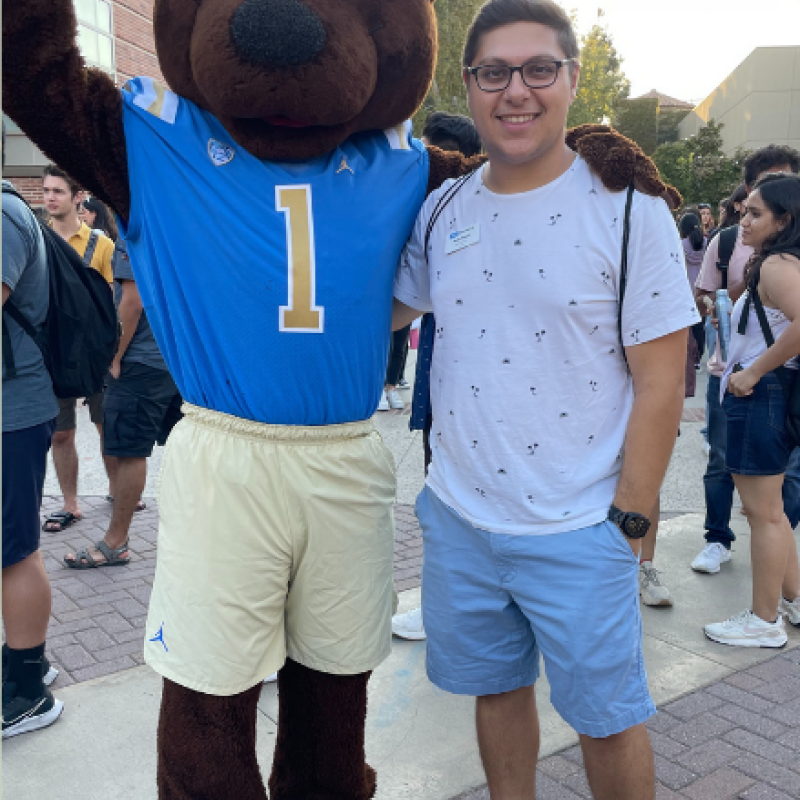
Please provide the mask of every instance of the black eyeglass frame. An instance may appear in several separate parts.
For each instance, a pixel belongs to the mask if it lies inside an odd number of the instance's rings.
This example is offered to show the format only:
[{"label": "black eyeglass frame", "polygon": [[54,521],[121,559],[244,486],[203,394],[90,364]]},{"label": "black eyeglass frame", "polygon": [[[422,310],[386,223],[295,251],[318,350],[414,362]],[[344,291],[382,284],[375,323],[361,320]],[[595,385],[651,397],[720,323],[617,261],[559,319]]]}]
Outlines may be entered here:
[{"label": "black eyeglass frame", "polygon": [[[521,65],[515,66],[504,64],[487,64],[474,67],[465,67],[464,71],[474,77],[476,84],[480,90],[489,93],[494,93],[506,90],[513,80],[514,73],[519,72],[522,81],[525,86],[530,89],[539,89],[548,88],[553,85],[558,79],[560,73],[560,69],[568,64],[577,63],[578,59],[574,58],[559,59],[533,59]],[[531,64],[556,64],[556,71],[552,81],[550,83],[532,86],[524,78],[524,68]],[[481,86],[478,74],[480,70],[485,69],[497,68],[498,67],[503,67],[509,70],[509,76],[508,81],[505,86],[492,89],[485,89]]]}]

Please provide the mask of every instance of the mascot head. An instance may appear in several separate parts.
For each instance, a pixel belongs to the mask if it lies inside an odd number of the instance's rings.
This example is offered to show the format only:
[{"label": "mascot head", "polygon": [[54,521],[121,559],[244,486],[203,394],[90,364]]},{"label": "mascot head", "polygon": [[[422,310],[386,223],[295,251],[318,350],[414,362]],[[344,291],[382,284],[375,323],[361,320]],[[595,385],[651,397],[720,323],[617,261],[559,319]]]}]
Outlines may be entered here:
[{"label": "mascot head", "polygon": [[329,152],[357,131],[390,128],[411,117],[427,94],[433,75],[437,43],[433,0],[156,0],[154,14],[155,39],[161,69],[171,89],[214,114],[241,145],[259,158],[274,160],[304,160]]}]

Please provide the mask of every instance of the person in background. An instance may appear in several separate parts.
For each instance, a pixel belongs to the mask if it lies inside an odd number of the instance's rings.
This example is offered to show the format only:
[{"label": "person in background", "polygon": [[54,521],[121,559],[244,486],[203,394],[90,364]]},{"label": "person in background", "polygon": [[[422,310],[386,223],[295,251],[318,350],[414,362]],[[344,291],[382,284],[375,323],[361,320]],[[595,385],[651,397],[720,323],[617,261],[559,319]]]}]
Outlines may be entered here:
[{"label": "person in background", "polygon": [[716,232],[723,229],[739,223],[743,208],[743,204],[747,196],[747,187],[743,182],[734,191],[729,198],[725,200],[725,210],[723,215],[720,220],[720,225]]},{"label": "person in background", "polygon": [[116,242],[119,237],[118,229],[113,215],[105,204],[94,197],[86,196],[83,201],[79,215],[80,219],[91,229],[102,231],[112,242]]},{"label": "person in background", "polygon": [[712,208],[708,203],[699,203],[697,206],[704,235],[708,237],[710,231],[714,229],[716,225]]},{"label": "person in background", "polygon": [[[422,430],[425,471],[426,475],[431,459],[430,434],[433,421],[430,398],[430,372],[434,346],[435,320],[432,313],[422,316],[417,354],[417,362],[410,425],[410,430]],[[437,111],[428,115],[423,129],[422,140],[424,144],[436,146],[443,150],[460,152],[468,158],[481,153],[481,140],[473,121],[467,116]],[[392,621],[392,633],[400,638],[412,640],[422,640],[426,638],[421,607],[417,607],[407,612],[394,615]]]},{"label": "person in background", "polygon": [[[716,347],[707,364],[708,373],[706,403],[706,417],[709,447],[708,465],[703,479],[706,505],[705,534],[706,544],[690,565],[694,571],[710,574],[719,574],[721,565],[731,560],[731,546],[736,537],[729,525],[733,501],[734,484],[726,465],[727,431],[726,417],[721,403],[720,384],[727,365],[721,359],[720,348]],[[800,169],[800,152],[788,146],[770,145],[753,152],[745,160],[743,166],[744,186],[751,187],[768,173],[798,173]],[[708,244],[695,288],[695,293],[701,314],[708,315],[703,297],[713,302],[717,290],[722,287],[721,271],[717,268],[720,235],[716,235]],[[796,449],[789,460],[783,484],[783,495],[786,514],[793,529],[800,520],[800,449]],[[728,269],[728,292],[734,304],[745,290],[743,279],[745,267],[753,253],[753,248],[743,241],[743,231],[740,225]],[[731,199],[741,196],[738,188]]]},{"label": "person in background", "polygon": [[[682,216],[679,222],[679,232],[681,237],[688,278],[692,287],[694,286],[698,276],[707,244],[707,239],[704,234],[700,221],[694,213],[687,213]],[[687,343],[693,368],[698,370],[705,346],[705,336],[704,323],[700,322],[693,326]]]},{"label": "person in background", "polygon": [[[83,200],[83,193],[77,183],[65,172],[54,165],[48,165],[43,172],[43,195],[53,231],[70,244],[89,266],[99,271],[111,285],[113,279],[112,258],[115,244],[105,234],[91,230],[79,217],[78,210]],[[79,462],[76,444],[77,421],[76,410],[77,398],[67,399],[58,398],[59,411],[52,443],[52,453],[56,474],[64,499],[62,510],[49,514],[42,529],[48,533],[58,533],[80,520],[83,516],[78,501],[78,482]],[[89,408],[91,420],[97,428],[102,444],[103,434],[102,391],[85,400]],[[113,486],[110,482],[109,494],[113,494]],[[107,474],[111,473],[106,463]]]},{"label": "person in background", "polygon": [[[744,278],[746,290],[737,301],[732,315],[729,357],[721,382],[720,392],[727,423],[726,465],[746,508],[751,531],[752,607],[721,622],[704,626],[705,636],[724,645],[782,648],[787,641],[782,612],[796,625],[800,624],[800,590],[797,546],[785,511],[783,494],[784,476],[795,445],[786,425],[788,402],[796,380],[800,350],[800,178],[795,175],[770,174],[757,181],[748,198],[741,223],[743,243],[756,251],[746,266]],[[767,327],[773,343],[767,342]]]},{"label": "person in background", "polygon": [[398,387],[403,379],[409,344],[410,325],[400,330],[394,331],[390,340],[390,345],[384,389],[377,408],[378,411],[399,410],[404,408],[404,402],[398,391]]}]

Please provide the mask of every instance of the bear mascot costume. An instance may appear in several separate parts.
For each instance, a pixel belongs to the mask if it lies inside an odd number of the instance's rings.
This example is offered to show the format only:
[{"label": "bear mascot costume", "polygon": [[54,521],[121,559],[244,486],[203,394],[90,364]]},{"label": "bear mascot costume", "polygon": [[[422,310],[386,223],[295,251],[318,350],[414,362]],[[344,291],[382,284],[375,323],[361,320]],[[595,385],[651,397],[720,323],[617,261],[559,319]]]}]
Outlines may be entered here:
[{"label": "bear mascot costume", "polygon": [[[272,800],[365,800],[375,794],[376,774],[365,762],[364,735],[369,674],[389,653],[391,637],[394,475],[391,458],[371,422],[384,383],[395,267],[426,193],[480,165],[423,145],[411,136],[408,120],[422,103],[432,80],[437,42],[433,0],[154,0],[153,19],[159,63],[168,87],[142,76],[118,89],[105,72],[86,68],[78,50],[72,0],[16,0],[5,4],[3,18],[3,109],[51,159],[117,212],[146,310],[166,362],[184,398],[186,415],[168,440],[161,479],[158,562],[145,639],[145,659],[164,679],[158,734],[158,790],[161,800],[264,800],[267,796],[256,760],[256,711],[263,678],[279,671],[279,725],[269,789]],[[611,190],[621,191],[632,182],[646,194],[678,199],[637,146],[605,127],[585,126],[567,138]]]}]

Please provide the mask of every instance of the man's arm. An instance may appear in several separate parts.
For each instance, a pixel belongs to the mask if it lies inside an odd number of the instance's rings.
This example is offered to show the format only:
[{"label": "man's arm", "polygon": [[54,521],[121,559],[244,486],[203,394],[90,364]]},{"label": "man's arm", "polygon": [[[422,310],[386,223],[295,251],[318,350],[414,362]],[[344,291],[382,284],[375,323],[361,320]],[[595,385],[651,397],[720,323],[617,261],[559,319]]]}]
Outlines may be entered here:
[{"label": "man's arm", "polygon": [[[621,475],[613,505],[624,511],[636,512],[648,516],[655,505],[669,462],[678,432],[685,394],[685,370],[687,339],[686,328],[651,341],[625,349],[633,381],[634,403],[626,434]],[[639,544],[631,540],[631,546],[638,552]]]},{"label": "man's arm", "polygon": [[6,284],[2,284],[2,305],[4,306],[11,295],[12,291]]},{"label": "man's arm", "polygon": [[392,319],[392,331],[397,331],[407,326],[417,318],[423,315],[423,312],[413,308],[403,303],[395,298],[393,302]]},{"label": "man's arm", "polygon": [[118,309],[118,313],[122,327],[122,332],[118,349],[109,371],[114,378],[118,378],[121,370],[121,361],[136,330],[143,308],[141,298],[135,282],[130,280],[122,280],[122,295]]}]

